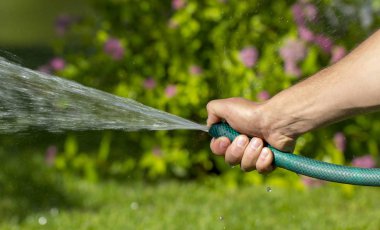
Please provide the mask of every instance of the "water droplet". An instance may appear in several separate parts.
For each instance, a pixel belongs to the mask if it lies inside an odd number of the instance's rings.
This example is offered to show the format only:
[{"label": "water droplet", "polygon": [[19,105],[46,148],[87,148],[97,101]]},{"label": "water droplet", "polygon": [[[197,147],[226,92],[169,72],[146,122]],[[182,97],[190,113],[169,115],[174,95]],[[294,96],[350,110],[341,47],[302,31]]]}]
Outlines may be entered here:
[{"label": "water droplet", "polygon": [[268,186],[266,189],[267,192],[272,192],[272,188]]},{"label": "water droplet", "polygon": [[139,208],[139,204],[136,202],[132,202],[130,206],[131,209],[133,210],[137,210]]},{"label": "water droplet", "polygon": [[224,217],[223,216],[219,216],[219,220],[222,221],[224,220]]},{"label": "water droplet", "polygon": [[40,218],[39,216],[38,222],[40,225],[44,225],[47,224],[47,220],[46,217],[42,216]]}]

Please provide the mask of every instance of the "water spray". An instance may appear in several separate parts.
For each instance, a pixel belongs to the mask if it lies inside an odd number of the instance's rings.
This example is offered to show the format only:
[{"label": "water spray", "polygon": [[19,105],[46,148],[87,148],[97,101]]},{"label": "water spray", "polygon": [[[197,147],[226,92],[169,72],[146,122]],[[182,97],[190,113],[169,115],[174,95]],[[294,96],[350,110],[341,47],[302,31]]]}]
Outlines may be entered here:
[{"label": "water spray", "polygon": [[[130,99],[120,97],[61,78],[45,74],[31,70],[5,60],[0,57],[0,134],[22,132],[33,129],[57,132],[68,130],[78,131],[83,130],[102,130],[109,129],[116,130],[135,131],[144,129],[153,130],[163,130],[186,129],[199,130],[210,133],[213,137],[227,136],[232,142],[239,134],[226,123],[218,123],[208,127],[151,107],[142,104]],[[380,186],[380,169],[376,168],[368,169],[330,164],[300,156],[295,154],[282,152],[268,145],[274,154],[274,165],[302,175],[329,181],[357,185]]]}]

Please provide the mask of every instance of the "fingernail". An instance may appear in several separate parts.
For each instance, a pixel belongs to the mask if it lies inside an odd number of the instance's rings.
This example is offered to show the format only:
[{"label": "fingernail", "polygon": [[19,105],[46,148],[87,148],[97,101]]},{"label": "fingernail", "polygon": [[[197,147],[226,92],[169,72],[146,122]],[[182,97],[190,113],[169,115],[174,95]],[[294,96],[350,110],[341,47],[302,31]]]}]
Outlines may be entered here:
[{"label": "fingernail", "polygon": [[258,138],[253,138],[250,144],[250,147],[254,150],[258,149],[259,148],[261,144]]},{"label": "fingernail", "polygon": [[261,161],[265,161],[266,159],[269,155],[269,149],[268,148],[264,148],[262,151],[262,154],[261,152],[260,157]]},{"label": "fingernail", "polygon": [[237,144],[238,147],[244,147],[246,144],[246,138],[242,137],[244,136],[239,136],[241,137],[238,137]]}]

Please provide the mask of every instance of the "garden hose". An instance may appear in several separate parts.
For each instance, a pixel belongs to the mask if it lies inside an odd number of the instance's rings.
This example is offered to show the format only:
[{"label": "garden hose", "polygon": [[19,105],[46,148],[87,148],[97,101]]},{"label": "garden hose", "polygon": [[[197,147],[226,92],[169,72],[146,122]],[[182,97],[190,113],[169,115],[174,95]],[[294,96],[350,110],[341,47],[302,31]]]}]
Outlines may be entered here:
[{"label": "garden hose", "polygon": [[[347,184],[369,186],[380,186],[380,168],[359,168],[355,167],[338,165],[324,162],[312,159],[291,153],[281,151],[269,145],[266,146],[270,148],[274,155],[274,166],[282,168],[303,175],[323,180]],[[214,137],[218,137],[225,136],[232,141],[240,134],[225,122],[214,124],[209,128],[209,134]]]}]

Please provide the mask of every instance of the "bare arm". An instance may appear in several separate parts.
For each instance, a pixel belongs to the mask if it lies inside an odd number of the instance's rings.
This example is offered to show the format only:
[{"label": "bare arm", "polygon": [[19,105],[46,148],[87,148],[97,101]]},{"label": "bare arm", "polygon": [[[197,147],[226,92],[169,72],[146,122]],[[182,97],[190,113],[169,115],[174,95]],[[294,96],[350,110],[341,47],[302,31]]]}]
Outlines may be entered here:
[{"label": "bare arm", "polygon": [[271,129],[284,128],[286,127],[287,131],[283,130],[284,134],[292,136],[296,136],[324,125],[332,123],[346,118],[355,115],[376,110],[380,108],[380,31],[378,31],[348,55],[336,64],[319,72],[313,76],[273,97],[267,105],[270,114],[275,113],[281,114],[281,118],[274,114],[270,115],[275,121],[271,121]]},{"label": "bare arm", "polygon": [[380,110],[380,29],[339,62],[323,70],[303,81],[283,91],[264,103],[256,103],[240,98],[234,98],[211,101],[207,107],[209,116],[208,121],[209,125],[224,119],[234,128],[242,133],[252,136],[258,137],[251,140],[243,134],[231,144],[227,138],[220,138],[211,142],[211,150],[218,155],[223,155],[229,164],[241,164],[242,169],[247,170],[256,169],[260,172],[268,172],[272,170],[271,164],[274,155],[268,149],[263,147],[263,139],[279,150],[288,150],[292,149],[298,136],[319,127],[362,113]]}]

